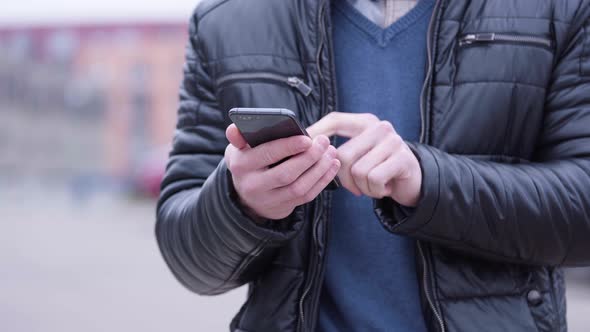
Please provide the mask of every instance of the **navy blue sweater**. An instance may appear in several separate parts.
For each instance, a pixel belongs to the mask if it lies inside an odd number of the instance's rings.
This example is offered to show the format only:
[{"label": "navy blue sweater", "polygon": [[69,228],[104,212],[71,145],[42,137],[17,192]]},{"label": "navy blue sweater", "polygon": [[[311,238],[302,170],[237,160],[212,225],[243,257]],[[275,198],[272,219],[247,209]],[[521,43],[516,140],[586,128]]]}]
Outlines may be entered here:
[{"label": "navy blue sweater", "polygon": [[[332,217],[326,269],[319,314],[318,330],[324,332],[349,331],[396,331],[421,332],[426,331],[420,304],[418,281],[415,265],[415,243],[412,239],[391,234],[379,224],[373,211],[372,200],[365,196],[359,198],[340,188],[333,194]],[[366,18],[343,0],[335,0],[333,8],[334,49],[339,108],[339,112],[364,113],[373,113],[381,119],[390,121],[401,136],[408,141],[418,141],[420,127],[419,97],[425,74],[426,54],[426,32],[433,6],[433,0],[422,0],[408,13],[386,29],[381,28]]]}]

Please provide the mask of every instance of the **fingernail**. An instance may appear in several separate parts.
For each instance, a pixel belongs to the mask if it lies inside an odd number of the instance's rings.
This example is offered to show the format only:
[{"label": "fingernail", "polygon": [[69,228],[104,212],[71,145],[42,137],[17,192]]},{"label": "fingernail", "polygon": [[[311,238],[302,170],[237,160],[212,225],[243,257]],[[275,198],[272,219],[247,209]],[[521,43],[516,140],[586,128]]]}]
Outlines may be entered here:
[{"label": "fingernail", "polygon": [[325,136],[321,135],[316,138],[317,142],[323,147],[325,148],[329,146],[330,144],[330,143],[329,139]]},{"label": "fingernail", "polygon": [[326,154],[328,158],[332,159],[336,157],[337,153],[336,149],[332,147],[333,148],[328,147],[328,150]]},{"label": "fingernail", "polygon": [[299,142],[298,145],[299,149],[303,150],[309,148],[311,144],[310,145],[311,140],[307,137],[303,137]]},{"label": "fingernail", "polygon": [[338,170],[340,167],[340,162],[339,160],[335,160],[332,162],[332,166],[331,166],[333,170]]}]

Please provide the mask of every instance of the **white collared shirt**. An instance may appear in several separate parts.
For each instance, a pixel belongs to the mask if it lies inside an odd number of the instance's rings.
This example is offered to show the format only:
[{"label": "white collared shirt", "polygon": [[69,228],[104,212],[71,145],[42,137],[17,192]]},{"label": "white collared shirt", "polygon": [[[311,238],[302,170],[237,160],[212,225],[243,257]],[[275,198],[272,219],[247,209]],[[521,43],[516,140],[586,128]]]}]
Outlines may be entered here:
[{"label": "white collared shirt", "polygon": [[418,0],[346,0],[356,9],[370,20],[383,28],[386,28],[410,11],[416,5]]}]

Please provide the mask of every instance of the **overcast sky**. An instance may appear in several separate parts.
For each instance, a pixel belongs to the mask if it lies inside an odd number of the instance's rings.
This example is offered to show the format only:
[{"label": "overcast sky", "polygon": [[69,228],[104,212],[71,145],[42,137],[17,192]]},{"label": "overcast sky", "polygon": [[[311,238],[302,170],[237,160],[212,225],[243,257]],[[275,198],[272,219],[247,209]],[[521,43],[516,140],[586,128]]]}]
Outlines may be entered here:
[{"label": "overcast sky", "polygon": [[199,0],[78,0],[0,0],[0,26],[58,23],[108,22],[112,21],[141,20],[187,20]]}]

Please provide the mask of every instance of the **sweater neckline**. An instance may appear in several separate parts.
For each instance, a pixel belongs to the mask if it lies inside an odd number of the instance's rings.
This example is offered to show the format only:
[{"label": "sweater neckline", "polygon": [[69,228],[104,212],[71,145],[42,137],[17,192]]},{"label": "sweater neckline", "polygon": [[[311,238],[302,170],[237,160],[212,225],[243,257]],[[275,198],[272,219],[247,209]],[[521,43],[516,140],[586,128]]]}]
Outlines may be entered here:
[{"label": "sweater neckline", "polygon": [[409,28],[427,13],[434,5],[434,0],[419,0],[415,6],[403,16],[387,27],[383,28],[369,19],[361,13],[349,3],[345,0],[334,0],[334,7],[348,20],[360,30],[376,41],[382,47],[387,46],[391,40]]}]

